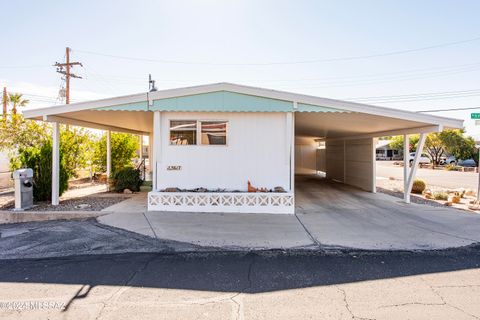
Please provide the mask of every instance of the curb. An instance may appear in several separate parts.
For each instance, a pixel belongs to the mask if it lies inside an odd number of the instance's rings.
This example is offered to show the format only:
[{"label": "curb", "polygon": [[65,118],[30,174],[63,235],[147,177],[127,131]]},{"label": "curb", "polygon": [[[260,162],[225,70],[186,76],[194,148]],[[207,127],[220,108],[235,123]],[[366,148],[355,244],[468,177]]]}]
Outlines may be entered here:
[{"label": "curb", "polygon": [[68,220],[79,219],[96,218],[103,215],[111,213],[106,211],[101,212],[99,211],[42,211],[36,212],[32,211],[24,212],[19,211],[19,212],[0,210],[0,224],[24,223],[25,222],[36,222],[56,220]]}]

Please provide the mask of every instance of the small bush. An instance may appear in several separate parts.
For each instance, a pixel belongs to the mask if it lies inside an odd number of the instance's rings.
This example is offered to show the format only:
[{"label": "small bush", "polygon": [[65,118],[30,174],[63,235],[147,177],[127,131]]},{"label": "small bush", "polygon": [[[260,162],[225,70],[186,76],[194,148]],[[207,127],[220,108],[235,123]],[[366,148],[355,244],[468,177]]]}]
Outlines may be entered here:
[{"label": "small bush", "polygon": [[415,179],[413,183],[411,192],[413,193],[420,194],[426,189],[426,184],[424,180],[420,179]]},{"label": "small bush", "polygon": [[[22,168],[31,168],[33,171],[33,197],[35,201],[46,201],[51,200],[52,182],[52,146],[51,142],[47,140],[39,148],[38,146],[19,149],[18,159],[14,162]],[[60,176],[59,195],[62,195],[68,188],[68,182],[69,176],[64,161],[62,152],[60,152]],[[12,169],[16,169],[20,167],[15,167]]]},{"label": "small bush", "polygon": [[448,194],[445,192],[435,192],[433,195],[435,200],[446,200],[444,201],[448,200]]},{"label": "small bush", "polygon": [[458,171],[459,169],[459,167],[454,164],[450,164],[446,166],[445,165],[445,170],[450,171]]},{"label": "small bush", "polygon": [[142,183],[140,176],[140,171],[131,167],[127,167],[116,172],[113,176],[113,180],[114,190],[118,192],[122,192],[126,189],[130,189],[132,191],[140,191],[140,187]]}]

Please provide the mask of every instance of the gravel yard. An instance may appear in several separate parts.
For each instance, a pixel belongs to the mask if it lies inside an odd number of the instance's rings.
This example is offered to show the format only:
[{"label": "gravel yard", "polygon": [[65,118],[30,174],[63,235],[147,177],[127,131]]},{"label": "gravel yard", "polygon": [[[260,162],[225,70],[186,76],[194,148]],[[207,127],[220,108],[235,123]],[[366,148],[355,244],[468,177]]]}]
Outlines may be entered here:
[{"label": "gravel yard", "polygon": [[[73,184],[72,188],[71,188],[64,193],[60,199],[60,204],[57,206],[53,206],[48,202],[36,202],[34,207],[25,211],[73,211],[77,210],[86,211],[99,211],[127,199],[131,197],[131,195],[106,192],[106,186],[101,184]],[[14,192],[0,194],[0,210],[10,210],[14,208]]]},{"label": "gravel yard", "polygon": [[[61,201],[59,205],[53,207],[50,202],[37,202],[34,207],[25,211],[73,211],[77,210],[88,211],[99,211],[110,206],[125,200],[129,198],[128,196],[111,194],[105,193],[107,194],[101,194],[98,196],[89,196],[69,199]],[[11,202],[5,206],[1,209],[8,210],[14,208],[14,204]]]},{"label": "gravel yard", "polygon": [[[444,207],[446,206],[436,201],[426,199],[420,196],[412,194],[411,197],[411,201],[412,203],[423,204],[432,206],[437,207]],[[386,189],[381,187],[377,187],[377,192],[379,192],[403,199],[403,192],[394,190]]]},{"label": "gravel yard", "polygon": [[[377,191],[383,193],[399,198],[403,198],[403,180],[395,179],[390,178],[390,179],[381,178],[377,177],[376,183],[377,187]],[[423,204],[432,206],[437,207],[445,207],[447,201],[440,200],[426,199],[423,195],[411,194],[411,203]],[[479,211],[469,209],[470,203],[468,203],[476,198],[470,196],[468,197],[462,198],[461,203],[452,203],[451,207],[472,212],[479,213]],[[427,180],[427,189],[431,190],[432,193],[438,192],[442,192],[451,193],[459,189],[441,187],[437,186],[429,185]]]},{"label": "gravel yard", "polygon": [[14,192],[7,192],[9,193],[4,193],[0,194],[0,210],[2,210],[14,205]]}]

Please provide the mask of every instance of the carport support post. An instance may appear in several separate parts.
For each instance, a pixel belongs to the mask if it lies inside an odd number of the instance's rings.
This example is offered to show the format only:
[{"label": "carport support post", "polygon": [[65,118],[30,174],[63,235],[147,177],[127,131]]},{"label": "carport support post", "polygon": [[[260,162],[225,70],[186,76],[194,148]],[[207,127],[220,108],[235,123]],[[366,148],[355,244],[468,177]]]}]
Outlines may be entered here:
[{"label": "carport support post", "polygon": [[59,163],[60,157],[59,145],[60,141],[60,130],[58,122],[52,122],[53,129],[52,134],[52,184],[51,201],[52,205],[59,205],[59,185],[60,167]]},{"label": "carport support post", "polygon": [[413,185],[413,181],[415,177],[417,169],[419,165],[421,154],[422,156],[423,148],[425,143],[426,137],[425,133],[421,133],[418,142],[414,160],[413,159],[412,167],[409,174],[407,188],[409,196],[409,200],[408,204],[410,201],[410,189],[411,191]]},{"label": "carport support post", "polygon": [[404,200],[406,203],[410,203],[410,191],[408,188],[408,184],[409,164],[409,135],[404,135],[403,155],[404,161],[404,168],[403,172],[404,184]]},{"label": "carport support post", "polygon": [[152,190],[156,191],[158,187],[157,184],[157,174],[158,176],[157,164],[160,159],[159,154],[160,156],[161,139],[160,128],[160,124],[161,116],[160,111],[154,111],[153,120],[153,131],[152,156],[152,160],[151,164],[153,169],[152,184]]},{"label": "carport support post", "polygon": [[111,132],[109,129],[106,133],[106,165],[107,185],[107,189],[109,189],[109,184],[111,172]]},{"label": "carport support post", "polygon": [[[419,165],[420,159],[422,153],[426,138],[426,134],[425,133],[421,133],[419,139],[416,150],[411,169],[410,170],[409,174],[404,177],[405,181],[404,185],[404,191],[405,201],[406,203],[410,203],[410,195],[417,169]],[[405,164],[405,166],[409,166],[409,161],[410,159],[407,158],[408,160]]]}]

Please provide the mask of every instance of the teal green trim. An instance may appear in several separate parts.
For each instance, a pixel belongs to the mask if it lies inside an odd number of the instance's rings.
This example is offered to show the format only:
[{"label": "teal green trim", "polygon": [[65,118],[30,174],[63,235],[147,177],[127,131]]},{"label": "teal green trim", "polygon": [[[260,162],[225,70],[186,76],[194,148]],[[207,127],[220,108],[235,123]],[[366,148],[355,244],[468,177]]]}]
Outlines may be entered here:
[{"label": "teal green trim", "polygon": [[148,104],[147,100],[146,101],[134,103],[119,105],[104,107],[97,108],[96,110],[109,111],[148,111]]},{"label": "teal green trim", "polygon": [[297,109],[293,109],[293,102],[282,100],[262,97],[225,91],[214,92],[185,96],[155,100],[153,101],[153,105],[149,109],[147,101],[96,108],[96,110],[111,111],[172,111],[195,112],[294,112],[349,112],[344,110],[302,103],[298,103]]},{"label": "teal green trim", "polygon": [[299,103],[297,105],[297,111],[300,112],[349,112],[341,109],[339,109],[333,108],[320,106],[307,104]]},{"label": "teal green trim", "polygon": [[199,94],[158,100],[154,100],[153,105],[149,110],[170,111],[186,111],[209,112],[289,112],[293,111],[293,103],[288,101],[273,99],[225,91],[218,91],[209,93]]}]

